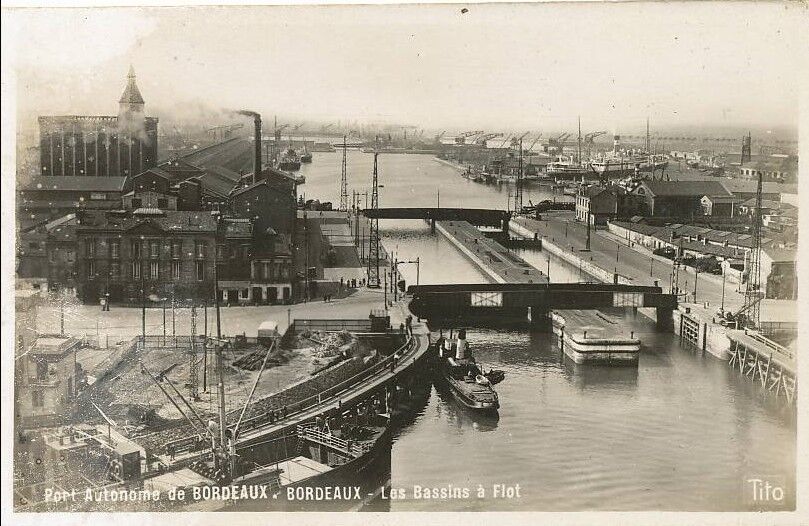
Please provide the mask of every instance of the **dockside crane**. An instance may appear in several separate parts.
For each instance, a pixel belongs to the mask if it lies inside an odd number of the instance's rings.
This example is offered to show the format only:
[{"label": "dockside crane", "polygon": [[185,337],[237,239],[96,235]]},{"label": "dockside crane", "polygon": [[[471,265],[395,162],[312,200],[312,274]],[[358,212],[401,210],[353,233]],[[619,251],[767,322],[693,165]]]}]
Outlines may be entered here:
[{"label": "dockside crane", "polygon": [[526,132],[522,134],[523,135],[513,137],[510,144],[512,148],[518,146],[521,141],[530,133]]},{"label": "dockside crane", "polygon": [[442,139],[446,132],[446,130],[438,134],[434,137],[434,142],[436,143],[440,143]]},{"label": "dockside crane", "polygon": [[483,134],[475,140],[475,144],[481,146],[486,146],[488,140],[499,137],[503,137],[503,134],[498,132],[499,133],[487,133]]},{"label": "dockside crane", "polygon": [[526,150],[525,154],[527,155],[531,153],[536,145],[542,137],[542,133],[539,133],[538,135],[531,144],[529,148]]},{"label": "dockside crane", "polygon": [[594,140],[598,137],[606,134],[606,131],[599,131],[595,132],[592,132],[585,135],[583,140],[584,144],[587,149],[587,155],[589,159],[591,156],[591,150],[594,145]]},{"label": "dockside crane", "polygon": [[464,132],[460,134],[455,137],[455,144],[466,144],[466,139],[473,136],[482,134],[484,130],[478,130],[476,131],[470,131]]}]

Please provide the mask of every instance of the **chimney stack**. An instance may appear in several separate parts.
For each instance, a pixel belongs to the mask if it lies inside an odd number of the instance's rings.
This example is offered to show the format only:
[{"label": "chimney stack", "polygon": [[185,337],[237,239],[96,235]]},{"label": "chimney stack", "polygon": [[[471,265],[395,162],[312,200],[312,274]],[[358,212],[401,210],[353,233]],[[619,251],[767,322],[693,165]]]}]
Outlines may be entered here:
[{"label": "chimney stack", "polygon": [[255,156],[254,165],[253,184],[257,181],[262,168],[262,150],[261,127],[261,117],[259,113],[254,114],[255,134]]}]

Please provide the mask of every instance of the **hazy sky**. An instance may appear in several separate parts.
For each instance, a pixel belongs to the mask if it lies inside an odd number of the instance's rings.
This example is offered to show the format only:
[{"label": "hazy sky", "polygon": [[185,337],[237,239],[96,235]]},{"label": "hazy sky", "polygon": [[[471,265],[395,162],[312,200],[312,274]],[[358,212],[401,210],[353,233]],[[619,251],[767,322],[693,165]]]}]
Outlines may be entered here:
[{"label": "hazy sky", "polygon": [[3,31],[12,30],[5,57],[16,61],[18,76],[18,114],[28,123],[35,114],[115,114],[129,64],[134,64],[149,113],[163,118],[169,112],[192,112],[196,109],[255,109],[263,114],[312,119],[356,119],[410,123],[432,128],[572,129],[579,113],[586,128],[613,131],[643,128],[647,114],[658,127],[694,125],[792,126],[796,125],[800,67],[805,80],[807,67],[806,8],[795,4],[689,3],[299,7],[31,10],[4,17]]}]

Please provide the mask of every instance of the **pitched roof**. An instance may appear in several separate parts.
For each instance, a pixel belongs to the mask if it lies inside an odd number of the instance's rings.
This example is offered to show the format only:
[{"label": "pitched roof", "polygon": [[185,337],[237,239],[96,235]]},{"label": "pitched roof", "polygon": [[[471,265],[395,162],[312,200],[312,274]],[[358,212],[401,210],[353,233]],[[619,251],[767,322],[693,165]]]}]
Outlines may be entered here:
[{"label": "pitched roof", "polygon": [[732,194],[718,181],[669,181],[647,180],[642,182],[641,187],[645,187],[649,193],[657,197],[664,196],[701,197],[706,195],[710,197],[717,196],[728,196]]},{"label": "pitched roof", "polygon": [[161,211],[161,215],[141,215],[130,212],[121,212],[107,213],[96,211],[83,214],[78,230],[99,229],[111,229],[124,231],[139,225],[153,225],[165,231],[172,232],[194,232],[215,233],[217,228],[215,219],[208,212],[198,211],[172,211]]},{"label": "pitched roof", "polygon": [[134,104],[144,104],[144,100],[136,84],[136,76],[133,68],[131,65],[127,78],[127,84],[119,102],[121,103]]},{"label": "pitched roof", "polygon": [[[724,179],[719,183],[730,192],[735,193],[746,193],[755,194],[757,190],[757,181],[737,179]],[[762,193],[797,193],[797,185],[772,182],[762,182]]]},{"label": "pitched roof", "polygon": [[75,191],[121,192],[124,188],[126,177],[104,177],[82,176],[34,176],[29,183],[20,186],[19,190],[26,191],[46,191],[50,190]]}]

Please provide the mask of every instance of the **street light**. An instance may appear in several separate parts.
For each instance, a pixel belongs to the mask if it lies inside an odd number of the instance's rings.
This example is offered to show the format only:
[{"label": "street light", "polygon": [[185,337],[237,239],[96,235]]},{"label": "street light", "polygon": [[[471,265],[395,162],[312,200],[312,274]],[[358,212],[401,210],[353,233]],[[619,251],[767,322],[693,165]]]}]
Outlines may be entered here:
[{"label": "street light", "polygon": [[653,277],[653,265],[654,259],[651,255],[650,257],[650,277]]}]

